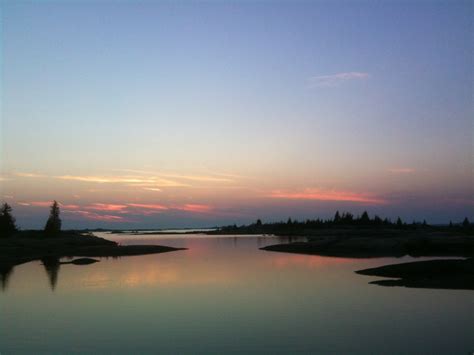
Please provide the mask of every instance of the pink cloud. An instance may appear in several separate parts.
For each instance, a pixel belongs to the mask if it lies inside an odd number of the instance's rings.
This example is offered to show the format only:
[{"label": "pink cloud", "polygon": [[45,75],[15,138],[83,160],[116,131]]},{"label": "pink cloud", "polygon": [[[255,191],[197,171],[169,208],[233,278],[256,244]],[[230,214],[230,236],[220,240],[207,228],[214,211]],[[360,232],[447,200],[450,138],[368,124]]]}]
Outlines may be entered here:
[{"label": "pink cloud", "polygon": [[128,206],[139,208],[154,210],[167,210],[170,209],[166,206],[158,204],[146,204],[132,203],[128,203]]},{"label": "pink cloud", "polygon": [[92,205],[85,207],[88,209],[100,211],[122,211],[127,208],[127,205],[117,204],[111,204],[97,203],[93,203]]},{"label": "pink cloud", "polygon": [[213,210],[212,206],[200,204],[186,204],[184,205],[179,207],[175,207],[176,209],[185,211],[189,212],[204,213],[208,213],[212,211]]},{"label": "pink cloud", "polygon": [[81,210],[65,210],[63,211],[67,214],[75,214],[87,219],[99,221],[118,222],[125,221],[125,220],[122,216],[108,215],[101,215],[93,212]]},{"label": "pink cloud", "polygon": [[268,197],[278,199],[301,200],[309,200],[332,201],[343,201],[360,203],[369,204],[384,204],[388,201],[375,197],[365,194],[352,192],[331,190],[310,189],[306,189],[301,192],[294,192],[274,191],[269,194]]}]

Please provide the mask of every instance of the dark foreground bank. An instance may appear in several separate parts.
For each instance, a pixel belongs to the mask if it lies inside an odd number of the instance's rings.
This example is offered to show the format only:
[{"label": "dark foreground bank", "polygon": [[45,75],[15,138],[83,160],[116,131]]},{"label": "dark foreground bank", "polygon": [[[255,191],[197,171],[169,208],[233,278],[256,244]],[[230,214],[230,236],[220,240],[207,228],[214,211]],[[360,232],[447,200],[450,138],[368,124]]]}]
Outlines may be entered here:
[{"label": "dark foreground bank", "polygon": [[454,259],[434,260],[404,263],[384,266],[368,269],[356,271],[356,273],[363,275],[385,277],[394,279],[372,281],[371,284],[386,286],[399,286],[421,288],[456,289],[474,290],[474,258],[466,259]]},{"label": "dark foreground bank", "polygon": [[70,232],[64,231],[53,237],[46,237],[41,231],[26,231],[22,232],[18,232],[6,238],[0,238],[0,266],[5,265],[12,266],[35,260],[47,258],[76,257],[74,256],[93,257],[114,257],[152,254],[181,250],[184,248],[176,248],[164,246],[148,245],[119,246],[116,242],[97,237],[89,234],[82,234],[75,232]]}]

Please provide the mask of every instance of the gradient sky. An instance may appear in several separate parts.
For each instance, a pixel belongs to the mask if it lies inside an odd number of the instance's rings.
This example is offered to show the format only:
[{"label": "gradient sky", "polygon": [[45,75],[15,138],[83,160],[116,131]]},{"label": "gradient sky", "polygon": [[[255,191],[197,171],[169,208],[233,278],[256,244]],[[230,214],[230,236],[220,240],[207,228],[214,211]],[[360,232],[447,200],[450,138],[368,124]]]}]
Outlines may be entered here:
[{"label": "gradient sky", "polygon": [[330,217],[336,209],[421,220],[439,224],[474,216],[473,165],[473,84],[474,80],[473,1],[387,1],[241,2],[17,1],[1,2],[2,42],[1,198],[12,205],[20,228],[43,227],[52,198],[61,202],[64,227],[189,227],[251,222],[259,217],[267,221],[292,218]]}]

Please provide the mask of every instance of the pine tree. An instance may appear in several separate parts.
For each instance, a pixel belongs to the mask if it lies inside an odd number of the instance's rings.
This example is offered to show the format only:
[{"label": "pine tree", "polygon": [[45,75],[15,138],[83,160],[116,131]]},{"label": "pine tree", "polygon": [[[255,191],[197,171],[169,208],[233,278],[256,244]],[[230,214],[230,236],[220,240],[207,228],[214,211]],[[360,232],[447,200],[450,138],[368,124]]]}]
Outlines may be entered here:
[{"label": "pine tree", "polygon": [[336,211],[336,213],[334,217],[334,223],[339,223],[341,219],[339,212],[340,211]]},{"label": "pine tree", "polygon": [[374,223],[375,225],[379,225],[383,224],[383,220],[377,215],[375,215],[374,219]]},{"label": "pine tree", "polygon": [[2,236],[6,236],[18,230],[15,223],[15,219],[12,214],[12,210],[11,206],[7,203],[5,203],[1,206],[0,211],[0,231],[2,235]]},{"label": "pine tree", "polygon": [[370,221],[369,215],[368,215],[367,211],[364,211],[362,215],[359,220],[363,224],[368,224]]},{"label": "pine tree", "polygon": [[60,214],[59,204],[55,200],[51,206],[50,213],[50,215],[45,226],[44,231],[47,236],[53,236],[59,234],[61,227],[62,222],[59,216]]},{"label": "pine tree", "polygon": [[468,228],[470,225],[470,223],[467,217],[466,216],[462,224],[462,225],[464,228]]},{"label": "pine tree", "polygon": [[397,227],[402,227],[403,225],[403,223],[400,217],[398,217],[396,223]]}]

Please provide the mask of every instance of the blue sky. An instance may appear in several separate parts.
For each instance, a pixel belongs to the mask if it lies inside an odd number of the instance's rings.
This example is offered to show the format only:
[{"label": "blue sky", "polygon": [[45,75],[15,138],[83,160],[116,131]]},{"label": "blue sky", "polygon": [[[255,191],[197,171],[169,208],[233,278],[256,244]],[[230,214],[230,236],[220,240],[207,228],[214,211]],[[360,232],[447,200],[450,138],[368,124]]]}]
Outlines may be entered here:
[{"label": "blue sky", "polygon": [[[118,225],[189,226],[251,221],[256,215],[272,219],[332,214],[337,207],[356,211],[367,209],[375,213],[441,222],[473,215],[474,202],[472,178],[473,136],[473,2],[443,1],[224,2],[4,1],[2,5],[2,195],[18,212],[20,225],[36,226],[43,217],[45,202],[54,198],[71,207],[64,217],[71,226],[99,223]],[[116,204],[129,207],[105,212],[93,207]],[[161,210],[131,208],[130,204],[166,207]]]}]

